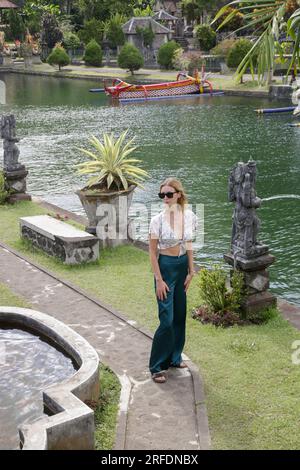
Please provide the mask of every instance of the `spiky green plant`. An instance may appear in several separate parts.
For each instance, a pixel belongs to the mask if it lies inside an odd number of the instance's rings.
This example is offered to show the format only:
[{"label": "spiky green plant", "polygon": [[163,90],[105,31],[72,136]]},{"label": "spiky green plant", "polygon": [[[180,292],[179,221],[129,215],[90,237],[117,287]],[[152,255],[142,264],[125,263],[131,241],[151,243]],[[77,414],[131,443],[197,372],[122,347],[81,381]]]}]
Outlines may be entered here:
[{"label": "spiky green plant", "polygon": [[126,143],[125,141],[128,131],[127,129],[116,139],[113,134],[103,133],[103,144],[97,137],[93,136],[88,140],[93,147],[93,151],[81,148],[80,151],[88,157],[91,161],[84,162],[77,165],[80,174],[97,174],[88,181],[87,186],[89,188],[96,187],[104,189],[108,189],[127,190],[131,184],[144,188],[138,181],[143,181],[148,175],[148,173],[136,165],[142,161],[140,160],[127,157],[138,148],[133,145],[134,137]]},{"label": "spiky green plant", "polygon": [[[249,67],[254,76],[253,58],[257,55],[257,71],[259,83],[264,84],[267,74],[269,82],[274,66],[274,62],[277,44],[279,39],[280,33],[286,25],[286,33],[294,41],[293,54],[290,63],[288,74],[296,61],[300,59],[299,47],[300,43],[300,8],[296,9],[300,4],[299,0],[236,0],[229,3],[220,9],[213,21],[213,23],[218,20],[221,16],[229,12],[219,27],[219,29],[226,25],[236,15],[242,13],[244,18],[244,25],[235,32],[250,28],[254,29],[254,35],[259,35],[251,49],[238,66],[237,73],[238,80],[245,72]],[[233,6],[234,10],[227,8]]]}]

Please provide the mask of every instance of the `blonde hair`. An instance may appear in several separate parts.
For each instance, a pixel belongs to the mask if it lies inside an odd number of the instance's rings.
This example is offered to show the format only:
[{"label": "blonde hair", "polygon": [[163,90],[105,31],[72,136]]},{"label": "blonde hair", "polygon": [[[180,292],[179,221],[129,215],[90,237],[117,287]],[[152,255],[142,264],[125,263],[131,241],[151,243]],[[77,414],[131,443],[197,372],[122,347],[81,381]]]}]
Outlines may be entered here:
[{"label": "blonde hair", "polygon": [[178,203],[181,207],[183,211],[188,203],[188,199],[182,184],[178,179],[172,177],[168,177],[160,186],[160,193],[164,186],[169,186],[173,188],[178,192],[181,192],[181,196],[178,200]]}]

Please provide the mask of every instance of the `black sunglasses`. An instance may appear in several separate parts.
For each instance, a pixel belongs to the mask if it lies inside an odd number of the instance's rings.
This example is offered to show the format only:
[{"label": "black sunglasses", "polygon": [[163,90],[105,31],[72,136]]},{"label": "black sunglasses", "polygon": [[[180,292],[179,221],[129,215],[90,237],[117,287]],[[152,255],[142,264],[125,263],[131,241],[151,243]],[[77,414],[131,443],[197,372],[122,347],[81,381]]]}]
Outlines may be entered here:
[{"label": "black sunglasses", "polygon": [[164,199],[165,196],[167,196],[167,198],[173,198],[173,195],[176,193],[178,193],[178,191],[173,191],[175,192],[168,192],[164,193],[162,192],[158,193],[158,195],[160,199]]}]

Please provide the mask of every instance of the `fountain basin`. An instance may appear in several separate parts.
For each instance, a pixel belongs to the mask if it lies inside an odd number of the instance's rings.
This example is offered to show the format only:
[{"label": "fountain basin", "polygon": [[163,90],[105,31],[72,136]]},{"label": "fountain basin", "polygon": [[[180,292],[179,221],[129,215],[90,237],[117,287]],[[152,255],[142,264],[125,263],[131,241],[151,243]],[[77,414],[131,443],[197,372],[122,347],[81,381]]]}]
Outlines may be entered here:
[{"label": "fountain basin", "polygon": [[94,448],[94,413],[84,402],[98,401],[99,395],[99,358],[97,352],[91,347],[87,341],[67,326],[50,316],[33,310],[10,307],[0,307],[0,328],[4,326],[28,331],[43,338],[72,358],[78,369],[72,376],[61,382],[51,386],[42,391],[44,408],[49,416],[42,416],[34,422],[27,424],[19,429],[20,439],[20,447],[24,450],[82,450]]}]

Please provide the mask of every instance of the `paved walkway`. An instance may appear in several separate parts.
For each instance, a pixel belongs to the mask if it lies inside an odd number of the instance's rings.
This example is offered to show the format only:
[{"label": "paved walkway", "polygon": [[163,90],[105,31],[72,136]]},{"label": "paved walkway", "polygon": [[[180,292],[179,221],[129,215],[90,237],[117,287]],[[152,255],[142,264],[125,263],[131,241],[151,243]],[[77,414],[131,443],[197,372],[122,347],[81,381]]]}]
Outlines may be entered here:
[{"label": "paved walkway", "polygon": [[135,322],[129,322],[109,307],[105,307],[99,300],[91,298],[70,284],[62,281],[55,276],[25,259],[20,255],[0,244],[0,281],[27,300],[35,309],[53,316],[71,327],[85,338],[97,350],[101,361],[107,365],[121,378],[122,388],[120,414],[116,444],[117,449],[193,450],[209,448],[210,441],[206,411],[203,393],[203,386],[196,367],[189,361],[190,370],[171,369],[168,382],[163,385],[156,384],[151,380],[148,370],[148,361],[151,345],[151,337],[135,327]]}]

